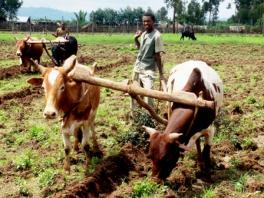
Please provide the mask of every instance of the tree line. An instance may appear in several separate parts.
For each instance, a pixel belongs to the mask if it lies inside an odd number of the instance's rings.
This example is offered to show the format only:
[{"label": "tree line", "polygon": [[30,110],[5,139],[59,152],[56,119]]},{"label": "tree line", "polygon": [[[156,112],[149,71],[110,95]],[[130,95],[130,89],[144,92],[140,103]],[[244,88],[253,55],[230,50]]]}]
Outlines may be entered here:
[{"label": "tree line", "polygon": [[[89,16],[89,22],[101,25],[135,25],[141,22],[142,15],[146,12],[152,12],[156,16],[157,22],[169,22],[173,23],[174,33],[175,31],[175,23],[177,22],[182,24],[201,25],[213,25],[218,21],[219,7],[220,3],[224,2],[224,0],[201,0],[203,1],[193,0],[189,1],[185,0],[164,0],[164,6],[155,12],[150,7],[146,10],[140,7],[136,8],[127,7],[123,9],[117,10],[108,8],[102,9],[100,8],[91,12]],[[233,4],[236,8],[236,14],[231,17],[227,22],[252,25],[264,25],[264,0],[233,0]],[[11,20],[15,18],[18,9],[22,6],[23,2],[22,0],[0,0],[0,21]],[[87,19],[88,15],[86,11],[81,10],[78,12],[74,12],[75,20],[71,22],[76,22],[80,27],[87,23]],[[168,19],[168,9],[172,9],[173,12],[172,19]],[[229,3],[229,8],[232,6]]]}]

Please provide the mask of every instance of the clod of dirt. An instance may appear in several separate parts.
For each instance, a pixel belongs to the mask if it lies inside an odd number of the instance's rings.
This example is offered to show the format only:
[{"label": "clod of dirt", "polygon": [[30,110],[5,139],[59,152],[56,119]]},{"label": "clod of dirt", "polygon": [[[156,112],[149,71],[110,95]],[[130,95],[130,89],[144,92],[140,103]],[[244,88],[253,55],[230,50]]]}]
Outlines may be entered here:
[{"label": "clod of dirt", "polygon": [[194,173],[193,175],[193,170],[190,170],[192,169],[187,167],[182,163],[178,163],[176,167],[174,169],[171,174],[168,178],[169,185],[173,186],[173,189],[177,190],[180,193],[185,193],[188,189],[189,186],[190,188],[196,179]]},{"label": "clod of dirt", "polygon": [[20,101],[26,105],[30,104],[33,98],[41,96],[41,92],[39,87],[37,87],[32,89],[30,88],[25,88],[15,92],[11,92],[0,96],[0,105],[1,105],[5,102],[12,99],[24,99]]},{"label": "clod of dirt", "polygon": [[262,157],[257,154],[249,154],[245,156],[240,156],[241,161],[240,162],[237,166],[238,169],[247,171],[248,170],[255,170],[259,172],[264,174],[264,167],[260,164],[259,163],[259,162],[261,158]]},{"label": "clod of dirt", "polygon": [[111,156],[105,159],[102,163],[97,169],[93,175],[87,178],[82,182],[75,185],[69,185],[67,189],[60,193],[56,193],[54,197],[81,197],[97,197],[101,194],[109,193],[113,191],[116,187],[116,186],[120,184],[124,178],[128,177],[129,171],[134,168],[133,164],[129,158],[125,153],[121,153],[116,156]]},{"label": "clod of dirt", "polygon": [[220,143],[216,144],[212,147],[212,156],[221,156],[223,157],[227,155],[228,153],[228,155],[232,154],[236,150],[234,145],[228,140],[225,140]]},{"label": "clod of dirt", "polygon": [[146,164],[147,159],[144,153],[138,149],[134,148],[131,144],[126,144],[122,149],[119,155],[109,157],[103,160],[101,164],[92,175],[84,179],[82,182],[78,183],[69,184],[63,192],[59,192],[54,195],[54,197],[66,198],[83,197],[97,197],[102,195],[109,196],[109,194],[115,190],[117,186],[121,184],[124,179],[129,179],[129,172],[133,170],[140,173],[145,171],[144,168]]},{"label": "clod of dirt", "polygon": [[257,181],[256,179],[252,178],[248,178],[245,185],[246,188],[249,192],[262,191],[264,190],[264,182],[262,181]]},{"label": "clod of dirt", "polygon": [[95,59],[92,57],[85,56],[82,55],[78,58],[78,62],[82,64],[89,64],[95,62]]},{"label": "clod of dirt", "polygon": [[233,115],[238,114],[243,114],[243,111],[240,106],[238,106],[234,107],[234,109],[232,110],[232,114],[235,114]]},{"label": "clod of dirt", "polygon": [[16,65],[6,68],[0,69],[0,80],[2,80],[6,78],[9,78],[14,77],[20,74],[27,73],[27,69],[26,67],[22,67],[18,65]]},{"label": "clod of dirt", "polygon": [[125,56],[123,57],[119,60],[117,62],[108,64],[104,66],[97,66],[96,68],[96,72],[103,72],[108,71],[112,69],[120,66],[126,64],[131,63],[131,61],[132,61],[130,57],[127,57]]}]

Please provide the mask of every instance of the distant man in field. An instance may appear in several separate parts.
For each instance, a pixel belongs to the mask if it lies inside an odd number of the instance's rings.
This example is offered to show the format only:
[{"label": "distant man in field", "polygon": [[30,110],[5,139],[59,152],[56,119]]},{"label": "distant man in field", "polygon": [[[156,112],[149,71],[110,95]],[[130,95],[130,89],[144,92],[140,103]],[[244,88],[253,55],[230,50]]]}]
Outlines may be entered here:
[{"label": "distant man in field", "polygon": [[66,23],[62,23],[57,25],[59,25],[59,26],[54,34],[53,32],[52,34],[53,36],[58,37],[64,37],[64,38],[68,37],[69,33],[68,29],[65,24]]},{"label": "distant man in field", "polygon": [[[133,73],[132,80],[138,82],[140,86],[149,89],[153,89],[153,83],[155,76],[155,72],[158,68],[159,73],[161,82],[163,89],[166,87],[165,79],[163,73],[163,66],[161,58],[161,53],[164,52],[163,42],[162,41],[160,32],[156,29],[154,27],[155,20],[155,16],[151,13],[148,12],[143,15],[143,20],[144,32],[138,30],[134,36],[135,44],[139,52],[136,61],[134,65],[134,69]],[[144,99],[146,103],[153,107],[153,102],[152,98],[145,97]],[[132,100],[131,108],[134,109],[136,104],[134,100]],[[141,37],[140,43],[139,41],[139,37]]]},{"label": "distant man in field", "polygon": [[[69,33],[68,29],[65,24],[64,22],[60,23],[62,24],[58,23],[58,27],[55,33],[52,33],[52,35],[56,37],[55,41],[64,43],[63,42],[66,40],[69,40]],[[56,66],[60,66],[62,63],[62,54],[65,54],[60,50],[66,45],[57,44],[59,45],[54,45],[51,50],[52,54],[52,59]]]}]

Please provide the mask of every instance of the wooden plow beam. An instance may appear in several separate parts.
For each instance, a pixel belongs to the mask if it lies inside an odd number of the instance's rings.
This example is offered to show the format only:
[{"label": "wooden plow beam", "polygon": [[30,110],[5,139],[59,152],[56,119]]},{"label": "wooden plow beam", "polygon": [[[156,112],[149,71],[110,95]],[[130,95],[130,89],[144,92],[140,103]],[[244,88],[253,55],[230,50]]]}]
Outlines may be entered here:
[{"label": "wooden plow beam", "polygon": [[69,42],[69,41],[65,39],[66,40],[60,40],[62,41],[57,40],[59,41],[54,40],[50,41],[52,40],[32,40],[26,41],[27,43],[32,44],[57,44],[55,45],[60,44],[64,44],[68,42]]},{"label": "wooden plow beam", "polygon": [[40,40],[31,40],[25,41],[29,44],[42,44],[44,49],[49,57],[52,61],[54,65],[56,65],[56,61],[49,52],[46,46],[46,44],[51,44],[52,46],[55,45],[64,44],[68,42],[69,42],[69,41],[65,39],[61,40],[51,40],[53,41],[49,40],[44,39]]},{"label": "wooden plow beam", "polygon": [[78,81],[83,81],[90,84],[104,87],[128,93],[131,95],[139,95],[153,98],[161,100],[180,103],[197,107],[201,107],[214,109],[215,105],[214,101],[209,101],[201,99],[203,98],[198,98],[194,93],[182,91],[178,91],[171,94],[165,92],[143,88],[133,83],[132,84],[128,84],[122,83],[100,78],[98,77],[91,76],[89,70],[84,66],[79,66],[77,67],[76,67],[71,71],[69,75],[73,77],[73,79],[77,80]]}]

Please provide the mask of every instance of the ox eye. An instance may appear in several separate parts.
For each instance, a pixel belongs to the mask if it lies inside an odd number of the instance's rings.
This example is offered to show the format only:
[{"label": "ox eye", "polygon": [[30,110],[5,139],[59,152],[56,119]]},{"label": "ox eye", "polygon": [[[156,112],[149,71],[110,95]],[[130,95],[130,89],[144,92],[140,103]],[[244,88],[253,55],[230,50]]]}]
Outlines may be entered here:
[{"label": "ox eye", "polygon": [[64,91],[65,90],[65,86],[63,84],[60,88],[60,91]]}]

